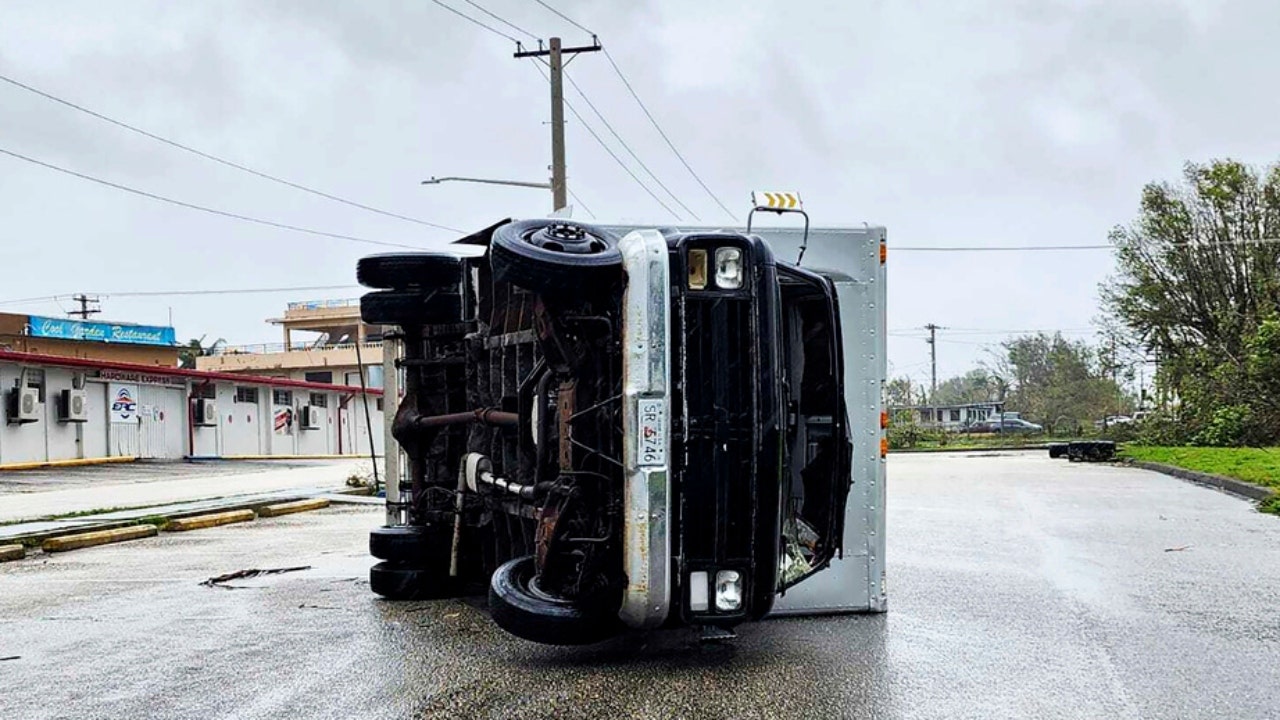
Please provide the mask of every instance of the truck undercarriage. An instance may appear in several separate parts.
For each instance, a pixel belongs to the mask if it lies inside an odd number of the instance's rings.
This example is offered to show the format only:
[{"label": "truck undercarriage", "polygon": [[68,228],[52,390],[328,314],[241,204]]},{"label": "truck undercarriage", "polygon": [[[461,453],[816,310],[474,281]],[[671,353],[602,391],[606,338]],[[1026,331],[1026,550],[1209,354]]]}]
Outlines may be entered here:
[{"label": "truck undercarriage", "polygon": [[[381,289],[362,298],[364,321],[396,327],[403,344],[404,397],[396,411],[392,433],[408,459],[408,473],[395,514],[402,522],[371,533],[373,591],[390,599],[451,597],[487,591],[494,619],[507,630],[541,643],[574,644],[599,641],[623,629],[677,623],[727,626],[768,613],[777,592],[824,567],[839,551],[849,464],[848,430],[840,390],[840,340],[831,283],[816,274],[776,265],[759,239],[730,233],[615,235],[601,228],[560,221],[505,222],[461,241],[487,248],[484,256],[466,258],[440,254],[371,256],[360,261],[360,282]],[[719,278],[726,272],[738,272],[734,283]]]}]

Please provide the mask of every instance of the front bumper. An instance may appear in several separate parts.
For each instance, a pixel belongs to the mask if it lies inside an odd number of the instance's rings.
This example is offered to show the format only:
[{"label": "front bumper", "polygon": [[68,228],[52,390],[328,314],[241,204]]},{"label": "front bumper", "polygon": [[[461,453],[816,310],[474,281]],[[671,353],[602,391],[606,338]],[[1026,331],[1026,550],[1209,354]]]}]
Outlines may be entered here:
[{"label": "front bumper", "polygon": [[[645,629],[661,626],[669,614],[671,599],[671,410],[670,387],[671,326],[668,246],[664,236],[653,230],[637,230],[626,235],[620,243],[627,280],[623,304],[623,459],[625,482],[623,537],[623,563],[627,581],[619,611],[620,619],[630,628]],[[645,429],[652,434],[647,439],[640,436]]]}]

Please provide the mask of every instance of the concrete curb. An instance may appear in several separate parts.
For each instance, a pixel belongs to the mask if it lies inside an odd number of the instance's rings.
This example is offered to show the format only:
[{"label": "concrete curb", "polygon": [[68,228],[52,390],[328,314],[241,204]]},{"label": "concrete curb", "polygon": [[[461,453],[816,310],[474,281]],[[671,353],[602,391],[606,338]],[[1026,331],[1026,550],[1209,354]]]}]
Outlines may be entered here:
[{"label": "concrete curb", "polygon": [[165,526],[165,531],[180,532],[213,527],[229,524],[256,520],[256,515],[253,510],[245,509],[207,514],[171,520]]},{"label": "concrete curb", "polygon": [[118,456],[112,457],[27,462],[23,463],[13,463],[0,465],[0,472],[7,471],[16,471],[53,468],[128,463],[136,462],[138,458],[131,456]]},{"label": "concrete curb", "polygon": [[144,524],[107,530],[94,531],[53,538],[44,541],[41,548],[46,553],[59,552],[154,536],[158,533],[158,528],[149,524]]},{"label": "concrete curb", "polygon": [[1275,490],[1227,477],[1218,475],[1200,472],[1165,464],[1145,461],[1128,461],[1131,465],[1143,469],[1161,473],[1198,484],[1217,488],[1229,493],[1255,500],[1265,500],[1278,492]]},{"label": "concrete curb", "polygon": [[259,511],[259,515],[263,517],[275,517],[290,514],[326,508],[330,505],[330,500],[323,498],[310,499],[264,506]]},{"label": "concrete curb", "polygon": [[12,561],[22,559],[25,555],[26,547],[20,544],[14,544],[10,545],[0,545],[0,562]]},{"label": "concrete curb", "polygon": [[[209,461],[213,460],[226,461],[234,461],[238,460],[245,461],[288,460],[296,461],[301,460],[349,460],[356,461],[369,460],[370,456],[366,454],[362,455],[331,455],[234,455],[212,456],[194,456],[190,459],[198,461]],[[383,458],[379,454],[377,458]]]},{"label": "concrete curb", "polygon": [[[277,498],[240,501],[230,497],[222,507],[163,512],[155,514],[170,521],[214,513],[245,509],[257,511],[268,505],[286,503],[318,496],[315,491],[290,495],[286,494]],[[105,530],[135,525],[137,518],[97,521],[90,525],[55,529],[5,537],[2,542],[7,543],[20,543],[30,546],[38,545],[47,539],[81,533],[91,530]],[[368,487],[354,488],[343,487],[330,490],[322,490],[317,494],[363,495],[369,492]],[[39,522],[41,518],[33,518],[31,522]],[[136,508],[143,511],[147,508]]]},{"label": "concrete curb", "polygon": [[898,449],[890,449],[888,454],[900,454],[951,453],[978,452],[1048,450],[1049,443],[1037,444],[1006,446],[969,447],[910,448]]}]

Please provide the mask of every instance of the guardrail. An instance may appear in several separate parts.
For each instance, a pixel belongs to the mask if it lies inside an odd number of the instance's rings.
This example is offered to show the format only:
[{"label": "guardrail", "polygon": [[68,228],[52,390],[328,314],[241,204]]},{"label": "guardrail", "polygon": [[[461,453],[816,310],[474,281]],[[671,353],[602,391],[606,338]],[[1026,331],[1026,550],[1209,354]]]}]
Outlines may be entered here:
[{"label": "guardrail", "polygon": [[[353,349],[356,344],[350,343],[316,345],[312,343],[294,343],[287,347],[284,343],[265,343],[231,346],[218,346],[207,354],[214,356],[252,354],[268,354],[290,352],[320,351]],[[361,343],[361,348],[382,348],[382,341]]]}]

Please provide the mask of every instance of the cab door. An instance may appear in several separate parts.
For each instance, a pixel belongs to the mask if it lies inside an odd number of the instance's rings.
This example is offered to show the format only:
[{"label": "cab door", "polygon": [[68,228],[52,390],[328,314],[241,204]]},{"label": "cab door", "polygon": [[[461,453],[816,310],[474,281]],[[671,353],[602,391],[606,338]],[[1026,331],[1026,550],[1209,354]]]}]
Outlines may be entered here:
[{"label": "cab door", "polygon": [[836,293],[830,280],[800,268],[778,266],[782,293],[784,375],[787,397],[787,464],[790,483],[785,501],[780,590],[795,584],[826,566],[841,551],[847,495],[850,487],[851,444],[844,395],[844,367]]}]

